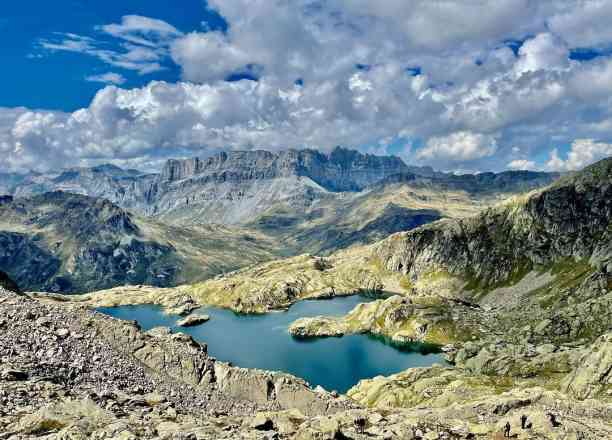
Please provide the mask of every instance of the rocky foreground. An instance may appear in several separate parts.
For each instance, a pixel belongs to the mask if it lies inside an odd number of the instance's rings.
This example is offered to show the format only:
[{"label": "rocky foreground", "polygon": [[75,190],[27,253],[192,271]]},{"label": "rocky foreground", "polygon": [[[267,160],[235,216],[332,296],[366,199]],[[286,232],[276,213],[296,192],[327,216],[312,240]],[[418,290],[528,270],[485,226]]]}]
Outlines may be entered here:
[{"label": "rocky foreground", "polygon": [[[362,381],[345,396],[337,396],[320,389],[312,390],[303,380],[284,374],[237,368],[208,356],[205,348],[186,335],[159,328],[143,333],[135,323],[116,320],[75,304],[32,298],[0,289],[0,439],[44,439],[237,439],[458,439],[489,438],[500,434],[508,421],[516,438],[600,439],[612,437],[612,411],[609,374],[612,367],[612,334],[602,337],[591,347],[537,348],[524,356],[533,364],[543,363],[559,370],[568,369],[569,373],[550,374],[558,379],[541,382],[527,378],[515,381],[486,375],[485,366],[496,361],[463,362],[461,351],[457,356],[457,368],[432,367],[415,369],[393,376]],[[490,348],[492,359],[504,360],[513,348],[501,346]],[[529,427],[521,429],[521,416],[525,416]]]},{"label": "rocky foreground", "polygon": [[303,418],[332,413],[357,407],[356,403],[345,397],[336,397],[322,390],[314,391],[302,380],[285,374],[237,368],[208,356],[205,345],[200,345],[185,334],[173,334],[166,328],[157,328],[145,333],[133,322],[120,321],[78,306],[45,302],[0,289],[0,438],[146,438],[174,438],[178,435],[192,433],[192,438],[235,438],[239,433],[257,438],[258,426],[252,416],[261,411],[294,411],[286,414],[287,418]]}]

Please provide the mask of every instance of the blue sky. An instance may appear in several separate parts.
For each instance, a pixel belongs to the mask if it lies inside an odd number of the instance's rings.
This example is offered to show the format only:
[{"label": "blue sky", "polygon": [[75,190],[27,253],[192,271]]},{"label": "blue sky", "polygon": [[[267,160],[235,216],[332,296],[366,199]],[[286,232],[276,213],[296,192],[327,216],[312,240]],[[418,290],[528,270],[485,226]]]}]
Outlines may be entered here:
[{"label": "blue sky", "polygon": [[42,1],[24,0],[5,4],[0,15],[1,47],[0,139],[1,171],[49,170],[74,165],[87,166],[106,162],[149,170],[157,169],[166,158],[205,155],[221,149],[259,149],[313,148],[327,151],[340,144],[376,154],[398,154],[408,163],[457,172],[515,169],[572,170],[612,154],[612,0],[493,0],[432,2],[428,0],[382,0],[375,2],[360,0],[266,0],[174,0]]},{"label": "blue sky", "polygon": [[[117,42],[94,29],[101,24],[119,22],[123,16],[135,14],[166,20],[183,32],[202,31],[204,22],[211,29],[225,29],[226,23],[218,14],[205,8],[203,0],[53,0],[18,0],[4,3],[0,20],[0,32],[11,37],[0,41],[0,50],[3,67],[0,71],[0,83],[7,85],[0,94],[0,106],[10,107],[23,106],[35,109],[52,109],[70,111],[87,106],[103,84],[85,81],[85,77],[109,72],[108,66],[100,60],[77,53],[59,52],[51,54],[39,48],[38,40],[52,38],[59,33],[72,33],[82,35],[95,35],[111,47],[117,47]],[[154,79],[175,82],[180,79],[180,67],[169,61],[165,66],[166,70],[143,75],[127,70],[120,70],[126,81],[122,86],[129,88],[142,86]]]}]

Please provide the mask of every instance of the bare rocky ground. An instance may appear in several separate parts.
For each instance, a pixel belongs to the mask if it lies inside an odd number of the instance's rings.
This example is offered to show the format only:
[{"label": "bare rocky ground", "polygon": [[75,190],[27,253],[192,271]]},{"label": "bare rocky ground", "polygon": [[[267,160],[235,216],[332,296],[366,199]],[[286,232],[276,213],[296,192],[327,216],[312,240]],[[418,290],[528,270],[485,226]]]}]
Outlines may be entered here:
[{"label": "bare rocky ground", "polygon": [[284,374],[236,368],[207,356],[206,348],[182,333],[174,334],[162,328],[144,333],[133,323],[113,319],[80,306],[44,302],[0,289],[0,438],[134,438],[174,438],[159,433],[189,420],[197,420],[203,434],[196,438],[232,438],[242,427],[243,420],[259,411],[279,411],[295,407],[302,414],[311,416],[330,413],[358,406],[346,398],[311,390],[303,380]]},{"label": "bare rocky ground", "polygon": [[[409,370],[399,375],[363,381],[349,392],[350,398],[313,390],[302,380],[285,374],[235,368],[208,356],[205,347],[183,334],[160,329],[142,333],[134,323],[117,320],[92,311],[82,305],[27,297],[0,288],[0,439],[223,439],[452,439],[497,438],[508,421],[515,438],[594,439],[612,438],[612,406],[609,399],[590,399],[610,389],[604,371],[611,365],[612,341],[610,337],[597,342],[591,350],[582,350],[569,357],[570,371],[565,382],[588,392],[579,399],[552,387],[530,382],[502,383],[478,370],[478,362],[467,368],[444,368],[439,366]],[[520,417],[527,416],[531,427],[521,430]],[[565,357],[559,355],[550,362],[557,362]]]}]

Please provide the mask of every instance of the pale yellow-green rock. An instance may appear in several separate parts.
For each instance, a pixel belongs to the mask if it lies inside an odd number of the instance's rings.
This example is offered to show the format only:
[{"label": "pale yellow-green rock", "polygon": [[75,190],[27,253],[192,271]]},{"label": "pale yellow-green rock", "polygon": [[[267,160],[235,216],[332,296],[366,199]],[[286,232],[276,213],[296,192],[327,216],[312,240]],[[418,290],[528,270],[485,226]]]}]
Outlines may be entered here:
[{"label": "pale yellow-green rock", "polygon": [[87,433],[91,433],[96,429],[109,424],[114,420],[114,416],[110,413],[97,406],[94,402],[88,399],[82,400],[76,400],[66,399],[46,408],[42,408],[33,414],[27,415],[18,423],[18,430],[26,434],[33,434],[42,433],[55,430],[70,429],[73,425],[79,424],[80,431]]},{"label": "pale yellow-green rock", "polygon": [[177,325],[181,327],[186,327],[195,326],[206,322],[210,320],[210,316],[205,314],[204,315],[196,314],[192,314],[178,321]]},{"label": "pale yellow-green rock", "polygon": [[579,361],[576,368],[567,377],[563,382],[562,389],[572,396],[581,399],[600,397],[605,398],[612,402],[612,333],[604,334],[592,344],[591,348]]}]

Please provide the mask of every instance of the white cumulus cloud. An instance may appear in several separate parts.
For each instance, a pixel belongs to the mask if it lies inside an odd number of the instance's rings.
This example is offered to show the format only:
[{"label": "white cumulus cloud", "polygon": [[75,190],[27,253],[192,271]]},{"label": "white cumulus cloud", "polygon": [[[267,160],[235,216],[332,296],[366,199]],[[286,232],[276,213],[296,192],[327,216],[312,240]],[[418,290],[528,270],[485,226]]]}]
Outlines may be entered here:
[{"label": "white cumulus cloud", "polygon": [[107,73],[95,75],[86,76],[86,80],[92,82],[98,82],[108,84],[120,85],[125,83],[127,79],[120,74],[112,72],[107,72]]},{"label": "white cumulus cloud", "polygon": [[468,131],[459,131],[451,134],[447,136],[430,138],[425,147],[417,151],[417,158],[424,159],[440,159],[452,161],[467,161],[490,156],[496,152],[497,148],[497,143],[494,137],[487,135],[475,133]]},{"label": "white cumulus cloud", "polygon": [[[227,31],[181,29],[158,18],[129,15],[114,23],[102,23],[87,36],[68,33],[41,36],[38,46],[45,55],[64,50],[98,58],[119,76],[91,75],[87,79],[123,85],[122,68],[147,75],[172,66],[181,70],[182,81],[172,84],[154,81],[142,87],[129,90],[105,87],[86,108],[69,113],[0,108],[0,148],[6,157],[5,166],[14,169],[114,160],[148,165],[165,156],[195,154],[222,148],[266,148],[309,147],[327,149],[339,144],[380,152],[408,145],[401,153],[406,160],[450,170],[518,168],[573,169],[609,153],[605,146],[612,143],[612,56],[604,50],[612,45],[611,8],[607,0],[556,1],[504,0],[442,1],[368,0],[294,1],[211,0],[206,4],[227,20]],[[570,60],[570,53],[580,47],[599,51],[593,60]],[[554,151],[547,165],[540,160],[557,145],[572,145],[569,155]],[[246,72],[259,81],[225,82],[225,77]]]},{"label": "white cumulus cloud", "polygon": [[599,160],[612,155],[612,143],[600,142],[590,139],[578,139],[573,142],[565,160],[561,158],[557,149],[552,149],[550,158],[546,165],[547,169],[555,171],[573,171],[581,169]]},{"label": "white cumulus cloud", "polygon": [[530,160],[524,159],[517,159],[513,160],[507,164],[507,168],[508,168],[512,170],[533,170],[537,169],[537,166],[535,162]]}]

